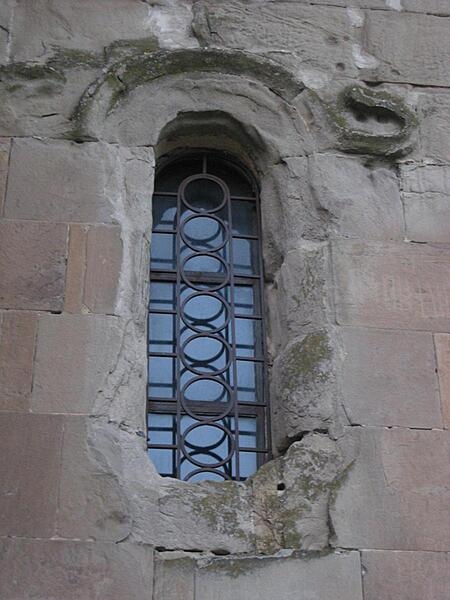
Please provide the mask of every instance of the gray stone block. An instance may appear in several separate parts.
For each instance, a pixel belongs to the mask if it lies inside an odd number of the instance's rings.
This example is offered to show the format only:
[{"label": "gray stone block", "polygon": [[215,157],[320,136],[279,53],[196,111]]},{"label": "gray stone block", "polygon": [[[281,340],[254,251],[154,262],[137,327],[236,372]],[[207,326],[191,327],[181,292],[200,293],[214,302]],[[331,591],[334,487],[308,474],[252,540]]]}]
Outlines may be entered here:
[{"label": "gray stone block", "polygon": [[0,417],[0,443],[2,460],[0,464],[0,534],[4,536],[48,538],[54,534],[57,509],[63,427],[63,420],[61,416],[11,413],[2,413]]},{"label": "gray stone block", "polygon": [[395,173],[385,168],[366,168],[359,159],[341,155],[329,154],[314,154],[309,161],[309,182],[313,189],[315,200],[322,210],[327,211],[331,222],[330,229],[338,235],[346,237],[354,237],[364,239],[403,239],[403,215],[398,180]]},{"label": "gray stone block", "polygon": [[343,65],[347,76],[355,75],[357,71],[352,56],[351,25],[345,9],[328,6],[307,6],[290,2],[249,3],[241,0],[203,0],[196,3],[194,9],[194,29],[200,41],[210,46],[214,45],[249,50],[253,52],[273,53],[280,62],[316,70],[326,69],[331,73],[335,72],[337,64]]},{"label": "gray stone block", "polygon": [[437,16],[408,13],[393,11],[372,11],[367,14],[364,26],[365,50],[372,58],[370,68],[360,69],[363,77],[370,80],[380,80],[394,82],[407,82],[413,84],[426,85],[447,86],[450,79],[450,63],[441,57],[450,54],[450,39],[447,20]]},{"label": "gray stone block", "polygon": [[121,331],[118,318],[112,316],[94,315],[42,315],[39,321],[33,389],[31,404],[33,411],[78,414],[91,414],[97,397],[104,389],[108,375],[114,368],[118,358],[121,342]]},{"label": "gray stone block", "polygon": [[442,419],[438,388],[432,335],[424,332],[408,332],[352,328],[343,328],[341,332],[343,343],[344,359],[342,369],[342,400],[346,414],[352,424],[358,424],[376,426],[396,426],[426,428],[442,428]]},{"label": "gray stone block", "polygon": [[31,4],[26,0],[20,0],[15,8],[12,35],[11,57],[15,61],[31,61],[51,56],[56,46],[78,51],[102,53],[104,47],[118,39],[136,39],[148,37],[152,32],[152,24],[148,18],[148,9],[144,3],[136,2],[131,3],[127,0],[102,0],[95,2],[88,0],[78,0],[74,3],[70,0],[60,0],[56,3],[52,0],[36,0]]},{"label": "gray stone block", "polygon": [[123,543],[119,545],[94,542],[87,542],[60,540],[41,540],[9,539],[0,541],[0,585],[3,600],[146,600],[152,597],[152,549],[146,546]]},{"label": "gray stone block", "polygon": [[355,462],[349,471],[347,479],[337,492],[330,513],[336,536],[335,543],[337,547],[400,550],[450,551],[450,522],[448,518],[448,508],[450,504],[450,491],[448,484],[450,477],[450,435],[448,431],[431,430],[427,431],[398,428],[389,429],[375,428],[354,428],[348,435],[358,440],[360,449]]},{"label": "gray stone block", "polygon": [[199,568],[196,574],[196,589],[195,600],[234,600],[238,598],[244,600],[273,600],[278,597],[287,600],[326,600],[330,598],[337,600],[362,600],[360,561],[358,551],[347,553],[337,553],[319,558],[296,559],[292,558],[268,559],[235,559],[215,560],[205,567]]},{"label": "gray stone block", "polygon": [[[120,194],[120,184],[115,180],[116,172],[119,168],[117,148],[100,143],[75,144],[71,141],[25,139],[16,139],[12,145],[7,197],[5,203],[5,214],[7,218],[96,223],[109,223],[113,221],[113,205],[114,195]],[[111,187],[113,181],[117,183],[115,193]]]},{"label": "gray stone block", "polygon": [[442,91],[436,92],[431,90],[425,93],[420,93],[418,103],[419,131],[421,146],[421,153],[424,158],[448,163],[450,155],[450,93]]},{"label": "gray stone block", "polygon": [[364,595],[365,600],[448,600],[450,587],[450,553],[428,552],[376,551],[366,550],[362,552],[362,563],[364,571],[363,583]]},{"label": "gray stone block", "polygon": [[153,600],[194,600],[195,586],[194,578],[195,572],[195,563],[193,559],[188,556],[183,552],[172,552],[168,553],[159,553],[155,555],[154,570],[154,581]]}]

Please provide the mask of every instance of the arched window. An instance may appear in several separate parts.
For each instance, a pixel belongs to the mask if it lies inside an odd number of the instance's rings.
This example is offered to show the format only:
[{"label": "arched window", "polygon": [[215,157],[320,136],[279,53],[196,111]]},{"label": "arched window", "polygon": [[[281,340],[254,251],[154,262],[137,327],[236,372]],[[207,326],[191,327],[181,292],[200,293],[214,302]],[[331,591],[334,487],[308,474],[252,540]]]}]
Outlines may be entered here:
[{"label": "arched window", "polygon": [[263,284],[258,193],[252,179],[236,163],[213,154],[198,154],[171,161],[157,173],[153,198],[153,228],[151,250],[148,338],[149,369],[148,392],[148,442],[149,454],[161,475],[192,481],[233,479],[244,480],[266,461],[269,455],[266,386],[265,342],[263,318]]}]

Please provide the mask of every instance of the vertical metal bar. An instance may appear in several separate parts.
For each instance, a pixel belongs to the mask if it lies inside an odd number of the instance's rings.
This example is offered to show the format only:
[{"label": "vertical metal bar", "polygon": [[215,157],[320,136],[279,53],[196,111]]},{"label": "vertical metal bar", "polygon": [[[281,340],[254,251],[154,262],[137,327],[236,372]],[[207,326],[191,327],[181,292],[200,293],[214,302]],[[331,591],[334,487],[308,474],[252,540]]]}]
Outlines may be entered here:
[{"label": "vertical metal bar", "polygon": [[176,371],[175,376],[177,413],[176,414],[176,434],[177,438],[176,461],[176,477],[181,479],[181,401],[180,397],[181,389],[181,370],[180,349],[181,345],[180,334],[180,327],[181,321],[180,317],[181,275],[180,267],[181,259],[181,239],[180,232],[181,210],[181,198],[180,189],[178,189],[177,198],[176,221],[176,265],[177,269],[176,290],[176,325],[175,329],[176,343],[176,352],[177,356],[174,360],[176,361]]},{"label": "vertical metal bar", "polygon": [[235,480],[240,481],[239,430],[239,410],[237,398],[237,377],[236,344],[236,331],[235,308],[234,269],[233,246],[233,238],[232,234],[233,228],[231,202],[230,195],[227,199],[228,219],[229,249],[229,271],[230,293],[230,301],[231,317],[230,321],[231,331],[232,362],[231,366],[233,374],[233,388],[232,386],[233,396],[232,400],[234,403],[234,421],[235,451],[234,455],[235,465]]}]

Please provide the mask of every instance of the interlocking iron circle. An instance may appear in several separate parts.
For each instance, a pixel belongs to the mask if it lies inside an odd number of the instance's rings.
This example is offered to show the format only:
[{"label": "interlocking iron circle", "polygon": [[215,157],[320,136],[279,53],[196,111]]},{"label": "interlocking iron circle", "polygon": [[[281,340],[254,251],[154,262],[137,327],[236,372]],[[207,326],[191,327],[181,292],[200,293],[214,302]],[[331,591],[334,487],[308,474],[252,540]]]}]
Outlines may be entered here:
[{"label": "interlocking iron circle", "polygon": [[[209,257],[221,263],[224,269],[223,278],[220,282],[207,288],[210,292],[219,290],[229,283],[230,277],[228,264],[226,262],[221,256],[208,252],[198,252],[185,257],[181,264],[181,276],[184,282],[190,287],[198,291],[203,291],[206,289],[201,285],[209,285],[209,283],[195,283],[189,279],[185,272],[190,270],[186,268],[186,264],[191,260],[202,257]],[[216,276],[223,274],[219,272],[212,272],[206,271],[207,274]],[[195,272],[194,268],[191,272]]]},{"label": "interlocking iron circle", "polygon": [[[184,219],[180,226],[180,234],[183,241],[188,247],[196,252],[202,252],[206,250],[202,247],[195,246],[193,242],[186,230],[188,226],[196,221],[205,220],[211,221],[217,223],[218,227],[218,232],[222,231],[222,242],[208,249],[207,252],[216,252],[222,249],[226,245],[229,240],[229,236],[227,228],[224,222],[220,218],[215,215],[209,214],[194,214]],[[207,238],[202,239],[197,242],[205,244],[207,242]],[[219,235],[216,233],[212,240]]]},{"label": "interlocking iron circle", "polygon": [[[232,412],[234,406],[232,389],[228,383],[222,379],[211,376],[204,375],[202,376],[197,376],[185,383],[180,393],[180,401],[183,408],[189,416],[199,421],[206,423],[212,422],[220,420]],[[229,401],[224,404],[224,410],[216,413],[217,414],[205,415],[199,414],[188,404],[196,401],[190,400],[186,398],[186,392],[189,387],[197,382],[208,380],[220,385],[226,390]],[[206,401],[198,401],[202,403]]]},{"label": "interlocking iron circle", "polygon": [[[205,290],[204,291],[192,293],[182,301],[180,308],[180,314],[183,321],[187,327],[197,333],[217,333],[227,327],[230,323],[231,315],[230,306],[223,297],[215,293]],[[214,314],[212,316],[204,315],[202,319],[194,319],[191,315],[189,317],[187,305],[197,298],[201,298],[204,297],[209,297],[221,304],[219,310]],[[209,321],[213,321],[220,317],[221,310],[223,310],[226,316],[222,324],[217,327],[213,327],[209,329],[201,329],[198,325],[194,325],[192,321],[197,320],[206,324]]]},{"label": "interlocking iron circle", "polygon": [[[218,334],[206,333],[198,333],[191,336],[184,341],[180,348],[180,358],[185,367],[190,371],[198,375],[203,375],[212,374],[216,376],[221,374],[228,370],[231,364],[232,356],[232,351],[229,343],[223,337]],[[197,357],[191,357],[187,351],[187,346],[196,341],[200,341],[203,339],[211,339],[217,342],[221,345],[221,349],[213,355],[202,360]],[[226,353],[226,357],[225,364],[219,368],[215,368],[213,364],[216,361],[221,357],[224,352]],[[201,370],[192,366],[189,362],[190,359],[192,363],[204,363],[205,365],[209,365],[209,370]]]},{"label": "interlocking iron circle", "polygon": [[[214,176],[205,174],[201,174],[197,175],[194,175],[184,180],[180,187],[179,193],[183,204],[195,213],[205,214],[209,214],[217,212],[225,206],[229,197],[228,189],[222,180]],[[208,182],[210,196],[207,200],[211,200],[211,193],[212,189],[219,188],[221,192],[221,197],[217,205],[210,209],[204,207],[205,202],[201,197],[203,195],[201,190],[195,190],[195,187],[199,188],[196,182]],[[200,197],[203,201],[203,206],[199,207],[192,203],[192,199],[186,198],[186,195],[190,196],[192,188],[194,188],[194,198]]]},{"label": "interlocking iron circle", "polygon": [[[197,466],[205,469],[205,467],[215,469],[224,465],[230,460],[234,453],[235,445],[235,441],[233,435],[230,430],[223,425],[215,422],[213,423],[196,423],[191,425],[186,429],[181,438],[181,451],[188,461]],[[215,463],[209,463],[202,462],[194,458],[193,455],[188,452],[185,446],[187,437],[192,431],[202,427],[209,427],[218,429],[223,431],[229,439],[229,450],[227,455]],[[195,453],[208,455],[208,446],[205,447],[197,446],[197,452]]]}]

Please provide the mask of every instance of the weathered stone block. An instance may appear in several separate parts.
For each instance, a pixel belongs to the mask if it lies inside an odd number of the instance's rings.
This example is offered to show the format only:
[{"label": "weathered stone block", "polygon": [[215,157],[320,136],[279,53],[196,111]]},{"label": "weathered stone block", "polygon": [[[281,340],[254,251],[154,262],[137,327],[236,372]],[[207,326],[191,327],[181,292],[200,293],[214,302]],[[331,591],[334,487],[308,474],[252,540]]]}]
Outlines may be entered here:
[{"label": "weathered stone block", "polygon": [[28,409],[31,390],[33,360],[37,319],[35,314],[22,311],[6,311],[0,313],[0,410],[22,411]]},{"label": "weathered stone block", "polygon": [[0,414],[0,443],[2,460],[0,466],[0,534],[6,536],[24,536],[45,538],[53,536],[57,508],[63,426],[62,417],[53,415],[11,414]]},{"label": "weathered stone block", "polygon": [[[450,93],[439,93],[430,91],[427,93],[419,94],[418,108],[419,118],[419,132],[421,144],[421,153],[424,158],[430,158],[439,161],[448,162],[450,155]],[[450,13],[450,5],[444,0],[449,7],[449,15]]]},{"label": "weathered stone block", "polygon": [[439,378],[442,409],[445,426],[450,429],[450,335],[444,334],[435,334],[435,341],[437,360],[437,365]]},{"label": "weathered stone block", "polygon": [[[429,0],[425,3],[421,0],[401,0],[401,5],[404,10],[407,11],[422,13],[440,15],[445,16],[450,15],[450,6],[447,0]],[[385,2],[389,2],[393,3],[395,0],[385,0]]]},{"label": "weathered stone block", "polygon": [[0,215],[3,215],[3,210],[4,198],[6,190],[6,186],[8,171],[9,160],[10,146],[10,138],[0,138]]},{"label": "weathered stone block", "polygon": [[247,600],[273,600],[278,597],[287,600],[325,600],[330,597],[336,600],[362,600],[362,596],[359,553],[355,552],[332,554],[318,558],[298,559],[290,558],[268,559],[230,559],[214,560],[206,566],[199,568],[196,574],[196,589],[195,600],[229,600],[240,598]]},{"label": "weathered stone block", "polygon": [[[91,539],[117,542],[127,537],[131,528],[131,515],[127,504],[125,490],[121,489],[117,476],[102,459],[90,434],[89,420],[83,417],[66,417],[65,423],[60,489],[56,531],[59,536],[64,538]],[[148,509],[155,510],[154,506]]]},{"label": "weathered stone block", "polygon": [[442,428],[442,421],[435,367],[434,349],[432,335],[424,332],[403,332],[371,329],[343,328],[341,332],[343,342],[344,360],[342,370],[342,400],[346,414],[352,424],[430,428]]},{"label": "weathered stone block", "polygon": [[407,164],[402,166],[401,170],[402,186],[404,191],[402,195],[404,204],[407,237],[412,240],[450,243],[450,166]]},{"label": "weathered stone block", "polygon": [[118,148],[101,143],[90,143],[80,144],[59,140],[41,140],[24,138],[15,140],[12,146],[7,195],[5,205],[5,217],[10,218],[78,222],[101,222],[108,223],[113,220],[114,209],[113,205],[114,197],[120,193],[118,169]]},{"label": "weathered stone block", "polygon": [[450,504],[450,463],[448,459],[450,448],[450,432],[434,430],[427,431],[405,429],[355,428],[347,435],[359,440],[360,450],[355,462],[349,471],[348,478],[336,493],[334,505],[331,509],[331,517],[336,536],[335,544],[339,547],[383,549],[450,551],[450,523],[448,517],[448,508]]},{"label": "weathered stone block", "polygon": [[38,600],[116,600],[120,599],[135,600],[144,600],[152,597],[152,549],[143,545],[124,543],[119,545],[106,543],[57,540],[6,539],[0,541],[0,587],[2,591],[2,600],[23,600],[32,598]]},{"label": "weathered stone block", "polygon": [[332,249],[336,287],[336,307],[337,317],[339,324],[394,329],[408,329],[450,332],[450,245],[431,246],[388,242],[383,243],[340,240],[334,243]]},{"label": "weathered stone block", "polygon": [[386,168],[367,168],[357,159],[341,155],[327,154],[315,154],[309,160],[309,179],[317,204],[330,215],[332,229],[336,234],[347,237],[357,237],[363,239],[403,239],[403,214],[398,181],[396,175]]},{"label": "weathered stone block", "polygon": [[92,2],[88,0],[81,0],[75,3],[70,0],[59,0],[56,5],[52,0],[37,0],[31,4],[25,0],[21,0],[15,9],[11,54],[14,61],[24,61],[41,59],[43,54],[51,55],[55,47],[60,47],[88,53],[101,53],[104,47],[118,39],[137,39],[151,35],[152,24],[148,17],[147,7],[140,3],[131,3],[127,0],[109,0],[105,11],[105,2]]},{"label": "weathered stone block", "polygon": [[59,311],[62,310],[64,288],[67,239],[67,226],[61,224],[5,221],[0,224],[0,308],[9,308]]},{"label": "weathered stone block", "polygon": [[446,553],[428,552],[376,551],[364,550],[362,554],[362,563],[364,571],[363,583],[364,595],[365,600],[448,600],[450,587],[450,555]]},{"label": "weathered stone block", "polygon": [[450,37],[448,33],[448,24],[446,20],[437,16],[402,13],[394,11],[373,11],[367,14],[364,26],[364,35],[366,42],[364,50],[372,56],[373,67],[362,69],[363,78],[374,80],[408,82],[413,84],[447,86],[450,78],[450,65],[448,61],[442,60],[442,56],[450,54]]},{"label": "weathered stone block", "polygon": [[195,587],[194,578],[195,563],[192,558],[186,557],[185,553],[169,552],[171,553],[159,553],[155,555],[154,570],[154,583],[153,600],[194,600]]},{"label": "weathered stone block", "polygon": [[110,314],[114,312],[122,258],[122,245],[120,228],[111,226],[91,226],[73,225],[70,227],[66,293],[65,300],[65,308],[69,313],[88,312]]},{"label": "weathered stone block", "polygon": [[298,57],[295,62],[305,68],[336,70],[336,63],[343,65],[347,75],[357,74],[352,57],[351,26],[345,9],[322,6],[305,6],[290,2],[274,2],[250,4],[241,0],[202,0],[194,5],[194,28],[198,38],[208,46],[216,45],[248,50],[255,52],[277,52],[277,61],[292,63],[292,59],[286,51],[286,47]]},{"label": "weathered stone block", "polygon": [[79,414],[91,414],[95,399],[104,389],[109,373],[113,371],[117,361],[121,340],[121,330],[117,317],[94,315],[43,315],[39,322],[35,363],[35,372],[31,404],[33,411]]}]

